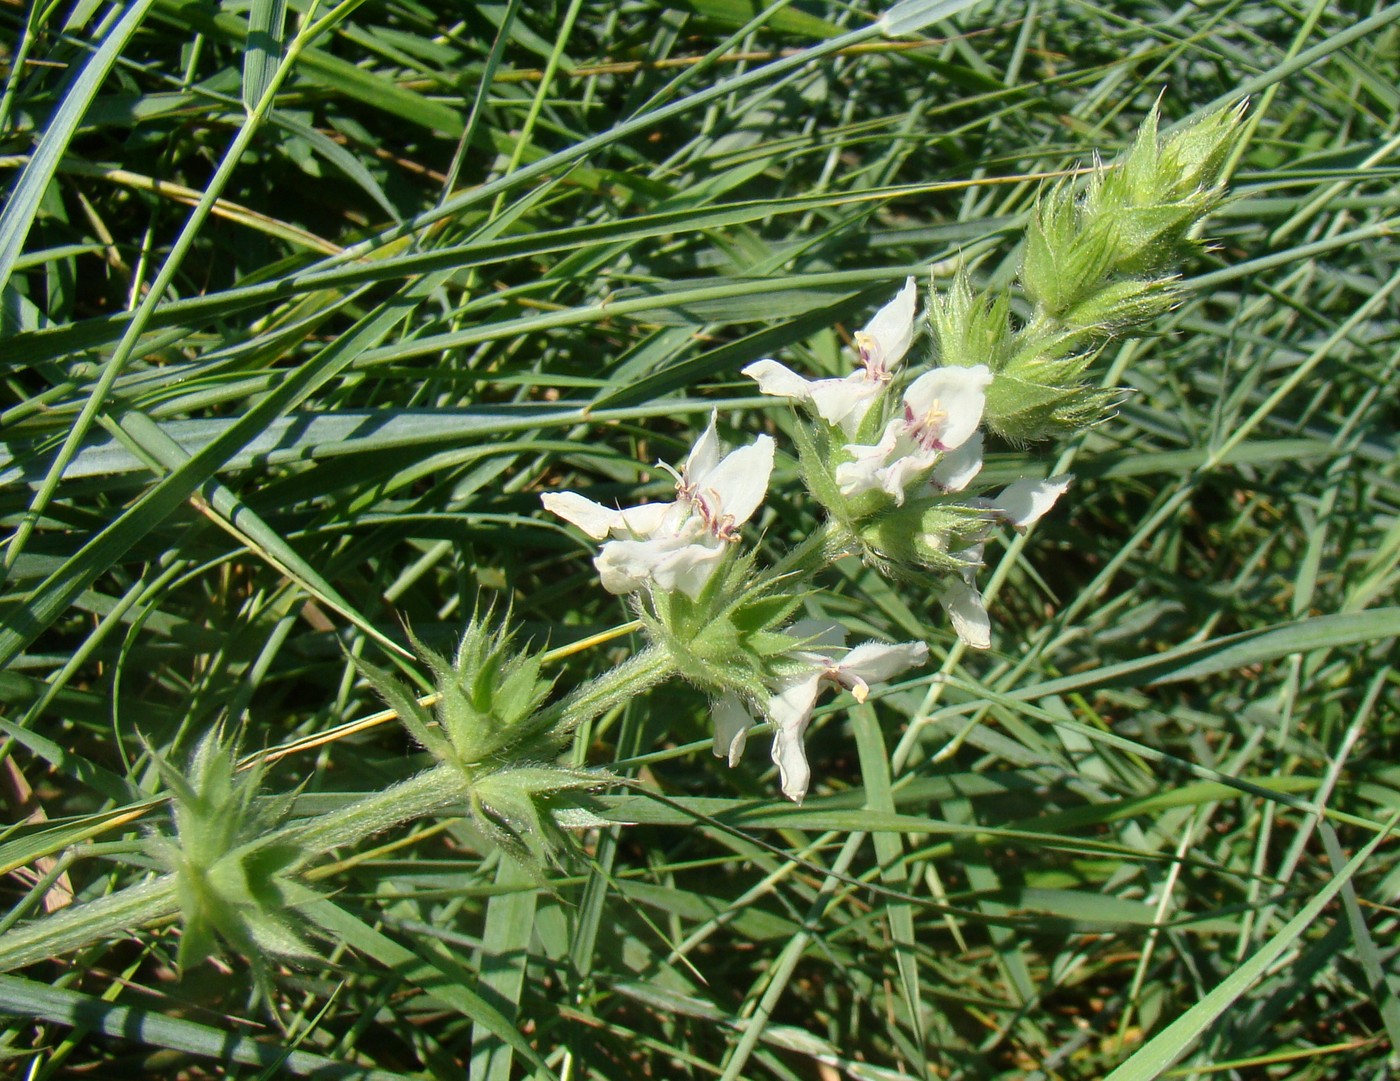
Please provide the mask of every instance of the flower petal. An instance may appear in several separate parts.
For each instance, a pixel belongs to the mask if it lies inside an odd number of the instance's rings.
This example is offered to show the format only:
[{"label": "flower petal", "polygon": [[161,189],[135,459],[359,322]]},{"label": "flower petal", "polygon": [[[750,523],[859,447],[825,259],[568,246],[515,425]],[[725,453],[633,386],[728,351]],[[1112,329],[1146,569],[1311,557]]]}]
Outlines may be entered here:
[{"label": "flower petal", "polygon": [[811,382],[780,363],[770,359],[766,359],[752,363],[741,370],[743,374],[755,380],[758,384],[760,393],[803,401],[811,399]]},{"label": "flower petal", "polygon": [[698,487],[704,483],[704,478],[714,470],[719,460],[719,443],[716,429],[717,411],[712,411],[708,425],[694,444],[687,458],[683,471],[684,480],[689,485]]},{"label": "flower petal", "polygon": [[867,491],[880,489],[883,485],[882,471],[890,455],[894,452],[903,424],[899,419],[889,423],[878,444],[872,445],[847,444],[844,449],[854,457],[852,461],[839,464],[836,468],[834,476],[842,495],[849,498]]},{"label": "flower petal", "polygon": [[775,444],[771,436],[759,435],[752,444],[732,451],[697,483],[697,496],[706,500],[713,517],[726,520],[729,527],[741,525],[752,516],[765,497],[774,462]]},{"label": "flower petal", "polygon": [[911,275],[894,299],[881,308],[863,329],[856,339],[862,353],[862,361],[871,373],[888,372],[902,360],[912,343],[917,296],[915,280]]},{"label": "flower petal", "polygon": [[931,476],[931,482],[945,492],[960,492],[975,478],[982,468],[984,439],[980,429],[972,434],[960,447],[943,455],[935,467]]},{"label": "flower petal", "polygon": [[619,595],[629,594],[645,587],[651,580],[656,565],[670,553],[666,545],[653,540],[613,540],[603,545],[594,562],[603,586],[608,592]]},{"label": "flower petal", "polygon": [[621,520],[621,512],[598,503],[571,491],[543,493],[540,500],[545,509],[577,527],[594,540],[603,540]]},{"label": "flower petal", "polygon": [[803,742],[805,731],[810,722],[821,679],[820,671],[789,684],[768,702],[767,711],[775,727],[771,755],[780,772],[782,790],[785,796],[800,804],[805,796],[810,783],[810,771]]},{"label": "flower petal", "polygon": [[917,450],[910,454],[897,458],[879,471],[880,486],[894,499],[897,505],[901,506],[905,503],[906,490],[913,481],[933,465],[937,455]]},{"label": "flower petal", "polygon": [[1024,532],[1026,528],[1048,512],[1073,480],[1073,474],[1062,474],[1045,480],[1023,479],[1015,482],[1002,491],[992,502],[992,510],[1019,532]]},{"label": "flower petal", "polygon": [[955,579],[946,586],[939,600],[947,613],[957,635],[969,647],[980,649],[990,648],[990,621],[980,594],[974,586],[967,582]]},{"label": "flower petal", "polygon": [[675,521],[678,508],[675,502],[644,504],[618,512],[618,521],[613,526],[613,536],[622,539],[630,538],[645,539],[663,531],[675,531],[679,522]]},{"label": "flower petal", "polygon": [[563,491],[542,494],[541,501],[545,509],[576,526],[593,539],[602,540],[610,536],[621,539],[647,539],[669,524],[667,520],[676,505],[672,503],[649,503],[623,510],[619,510],[602,505],[573,492]]},{"label": "flower petal", "polygon": [[697,599],[725,555],[726,547],[689,544],[672,551],[654,565],[650,573],[651,579],[659,589],[668,592],[680,591],[693,600]]},{"label": "flower petal", "polygon": [[840,663],[837,672],[838,679],[847,686],[852,686],[848,681],[858,679],[867,684],[883,682],[902,673],[909,668],[924,665],[928,658],[928,647],[924,642],[892,643],[867,642],[853,648]]},{"label": "flower petal", "polygon": [[713,752],[716,757],[726,758],[730,767],[736,766],[742,756],[749,729],[756,723],[748,710],[735,694],[726,691],[712,709],[712,718],[715,726]]},{"label": "flower petal", "polygon": [[821,418],[834,427],[838,426],[850,435],[854,433],[884,386],[883,382],[869,378],[865,370],[861,369],[842,379],[822,379],[810,384],[809,391],[814,407]]}]

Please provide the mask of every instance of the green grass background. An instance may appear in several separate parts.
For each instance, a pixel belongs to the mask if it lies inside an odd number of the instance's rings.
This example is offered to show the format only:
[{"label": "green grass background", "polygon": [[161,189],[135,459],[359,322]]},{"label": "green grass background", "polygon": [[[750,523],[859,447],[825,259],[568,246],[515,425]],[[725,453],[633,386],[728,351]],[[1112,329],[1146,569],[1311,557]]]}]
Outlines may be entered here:
[{"label": "green grass background", "polygon": [[[621,792],[604,800],[617,825],[582,836],[588,855],[537,890],[462,819],[428,820],[327,857],[312,875],[329,900],[306,911],[326,961],[282,968],[275,1002],[254,1004],[242,959],[175,979],[175,925],[130,932],[0,978],[0,1050],[17,1076],[573,1078],[1388,1078],[1396,1067],[1399,865],[1387,831],[1399,804],[1396,566],[1400,559],[1400,271],[1396,271],[1400,6],[1289,2],[961,3],[901,39],[881,36],[866,5],[722,0],[465,4],[145,1],[63,4],[2,5],[0,508],[6,537],[0,631],[6,928],[142,881],[141,834],[168,821],[145,741],[178,759],[221,722],[252,752],[278,752],[267,789],[298,793],[294,815],[322,815],[426,765],[346,657],[359,654],[423,684],[402,627],[446,650],[477,605],[508,606],[524,637],[564,648],[630,618],[601,588],[576,536],[539,511],[539,492],[569,486],[606,501],[656,494],[713,407],[731,444],[770,429],[781,445],[761,543],[775,555],[815,528],[791,459],[791,412],[736,373],[762,356],[837,375],[851,334],[909,273],[1010,283],[1026,212],[1043,179],[1114,156],[1159,98],[1165,125],[1249,95],[1243,140],[1185,300],[1144,338],[1105,350],[1095,377],[1133,389],[1118,415],[1068,446],[1029,447],[1035,469],[1074,471],[1075,487],[1034,533],[991,550],[994,650],[965,655],[929,595],[842,564],[814,603],[863,634],[928,640],[935,660],[878,701],[828,705],[807,738],[816,784],[801,809],[782,802],[760,737],[734,772],[709,757],[707,703],[684,687],[662,687],[581,732],[573,760],[635,777],[666,800]],[[562,686],[613,665],[636,644],[622,637],[558,656]],[[1028,451],[997,447],[988,473],[1014,479]]]}]

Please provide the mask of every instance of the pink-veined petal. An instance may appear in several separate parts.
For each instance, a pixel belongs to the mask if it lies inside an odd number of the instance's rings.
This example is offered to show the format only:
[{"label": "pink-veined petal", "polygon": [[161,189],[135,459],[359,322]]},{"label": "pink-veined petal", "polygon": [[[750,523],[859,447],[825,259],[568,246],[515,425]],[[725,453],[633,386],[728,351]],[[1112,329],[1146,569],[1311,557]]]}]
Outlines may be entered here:
[{"label": "pink-veined petal", "polygon": [[991,372],[984,364],[971,367],[951,367],[937,368],[919,377],[906,390],[904,400],[910,415],[910,436],[927,450],[950,451],[956,449],[969,439],[980,425],[985,404],[985,390],[992,380]]}]

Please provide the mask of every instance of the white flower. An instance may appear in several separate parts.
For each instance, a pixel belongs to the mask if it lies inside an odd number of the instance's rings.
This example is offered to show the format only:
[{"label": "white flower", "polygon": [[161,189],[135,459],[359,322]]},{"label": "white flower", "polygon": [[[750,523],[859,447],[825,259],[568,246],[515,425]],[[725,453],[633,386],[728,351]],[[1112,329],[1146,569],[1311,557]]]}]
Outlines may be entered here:
[{"label": "white flower", "polygon": [[[883,490],[902,506],[907,488],[912,481],[935,466],[946,453],[959,450],[976,436],[985,404],[985,390],[992,380],[991,372],[984,364],[971,367],[944,367],[926,373],[914,381],[905,391],[903,416],[889,422],[879,443],[870,446],[850,444],[845,448],[854,458],[836,467],[835,478],[842,494],[851,497],[870,490]],[[979,449],[950,467],[945,478],[967,484],[980,468],[980,436],[977,441]]]},{"label": "white flower", "polygon": [[849,650],[844,647],[845,631],[839,625],[801,620],[784,632],[803,641],[801,645],[786,655],[800,664],[778,682],[765,709],[775,728],[771,755],[780,772],[782,792],[799,804],[808,790],[811,775],[802,741],[823,683],[849,688],[858,702],[865,702],[872,683],[880,683],[927,661],[928,649],[923,642],[892,644],[868,642]]},{"label": "white flower", "polygon": [[990,649],[990,620],[981,595],[975,584],[975,573],[982,563],[983,544],[978,544],[953,554],[966,564],[959,576],[946,585],[939,598],[959,639],[969,647],[977,649]]},{"label": "white flower", "polygon": [[1021,479],[1006,488],[988,504],[988,508],[995,516],[1011,525],[1018,533],[1022,533],[1051,509],[1073,480],[1073,474],[1063,474],[1043,480]]},{"label": "white flower", "polygon": [[[971,648],[990,649],[990,621],[983,599],[975,584],[975,574],[982,561],[984,544],[980,541],[954,555],[963,561],[964,566],[960,573],[945,586],[939,598],[958,637]],[[996,520],[1004,521],[1021,533],[1050,510],[1072,481],[1072,474],[1063,474],[1045,480],[1023,479],[1013,483],[993,499],[971,500],[972,504],[983,508],[989,513],[987,532]]]},{"label": "white flower", "polygon": [[722,560],[728,544],[738,540],[738,530],[761,506],[772,470],[775,446],[766,434],[720,458],[715,416],[712,412],[708,426],[694,445],[680,473],[662,464],[676,479],[677,499],[671,503],[650,503],[625,510],[611,509],[573,492],[546,493],[541,500],[546,509],[583,530],[591,539],[606,540],[594,562],[605,589],[616,594],[627,594],[643,588],[656,588],[666,592],[680,591],[695,600]]},{"label": "white flower", "polygon": [[770,358],[746,366],[742,373],[756,380],[762,393],[810,403],[820,417],[832,426],[839,426],[849,435],[855,432],[876,398],[890,381],[893,368],[903,359],[913,340],[917,292],[914,279],[910,277],[895,298],[880,309],[865,328],[853,335],[862,367],[843,379],[809,380]]}]

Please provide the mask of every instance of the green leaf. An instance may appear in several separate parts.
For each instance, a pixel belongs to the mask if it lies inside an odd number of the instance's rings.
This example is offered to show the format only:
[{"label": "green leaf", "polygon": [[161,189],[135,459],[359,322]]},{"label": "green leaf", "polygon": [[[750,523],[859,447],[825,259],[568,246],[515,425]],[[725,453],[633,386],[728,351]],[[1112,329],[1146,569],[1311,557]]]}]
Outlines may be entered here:
[{"label": "green leaf", "polygon": [[245,44],[242,90],[242,99],[246,109],[253,110],[269,87],[283,51],[287,0],[253,0],[248,17],[248,29]]},{"label": "green leaf", "polygon": [[5,291],[45,193],[86,111],[131,37],[142,22],[153,0],[132,0],[66,89],[59,107],[0,212],[0,294]]},{"label": "green leaf", "polygon": [[1308,903],[1258,950],[1194,1005],[1109,1074],[1104,1081],[1152,1081],[1188,1052],[1195,1041],[1255,983],[1259,980],[1294,943],[1312,929],[1326,907],[1368,861],[1376,849],[1389,835],[1400,816],[1396,816],[1310,899]]},{"label": "green leaf", "polygon": [[27,979],[0,974],[0,1010],[8,1014],[91,1031],[224,1064],[236,1064],[335,1081],[404,1081],[404,1075],[337,1061],[330,1058],[258,1041],[222,1028],[164,1015],[156,1010],[114,1004],[103,999]]}]

